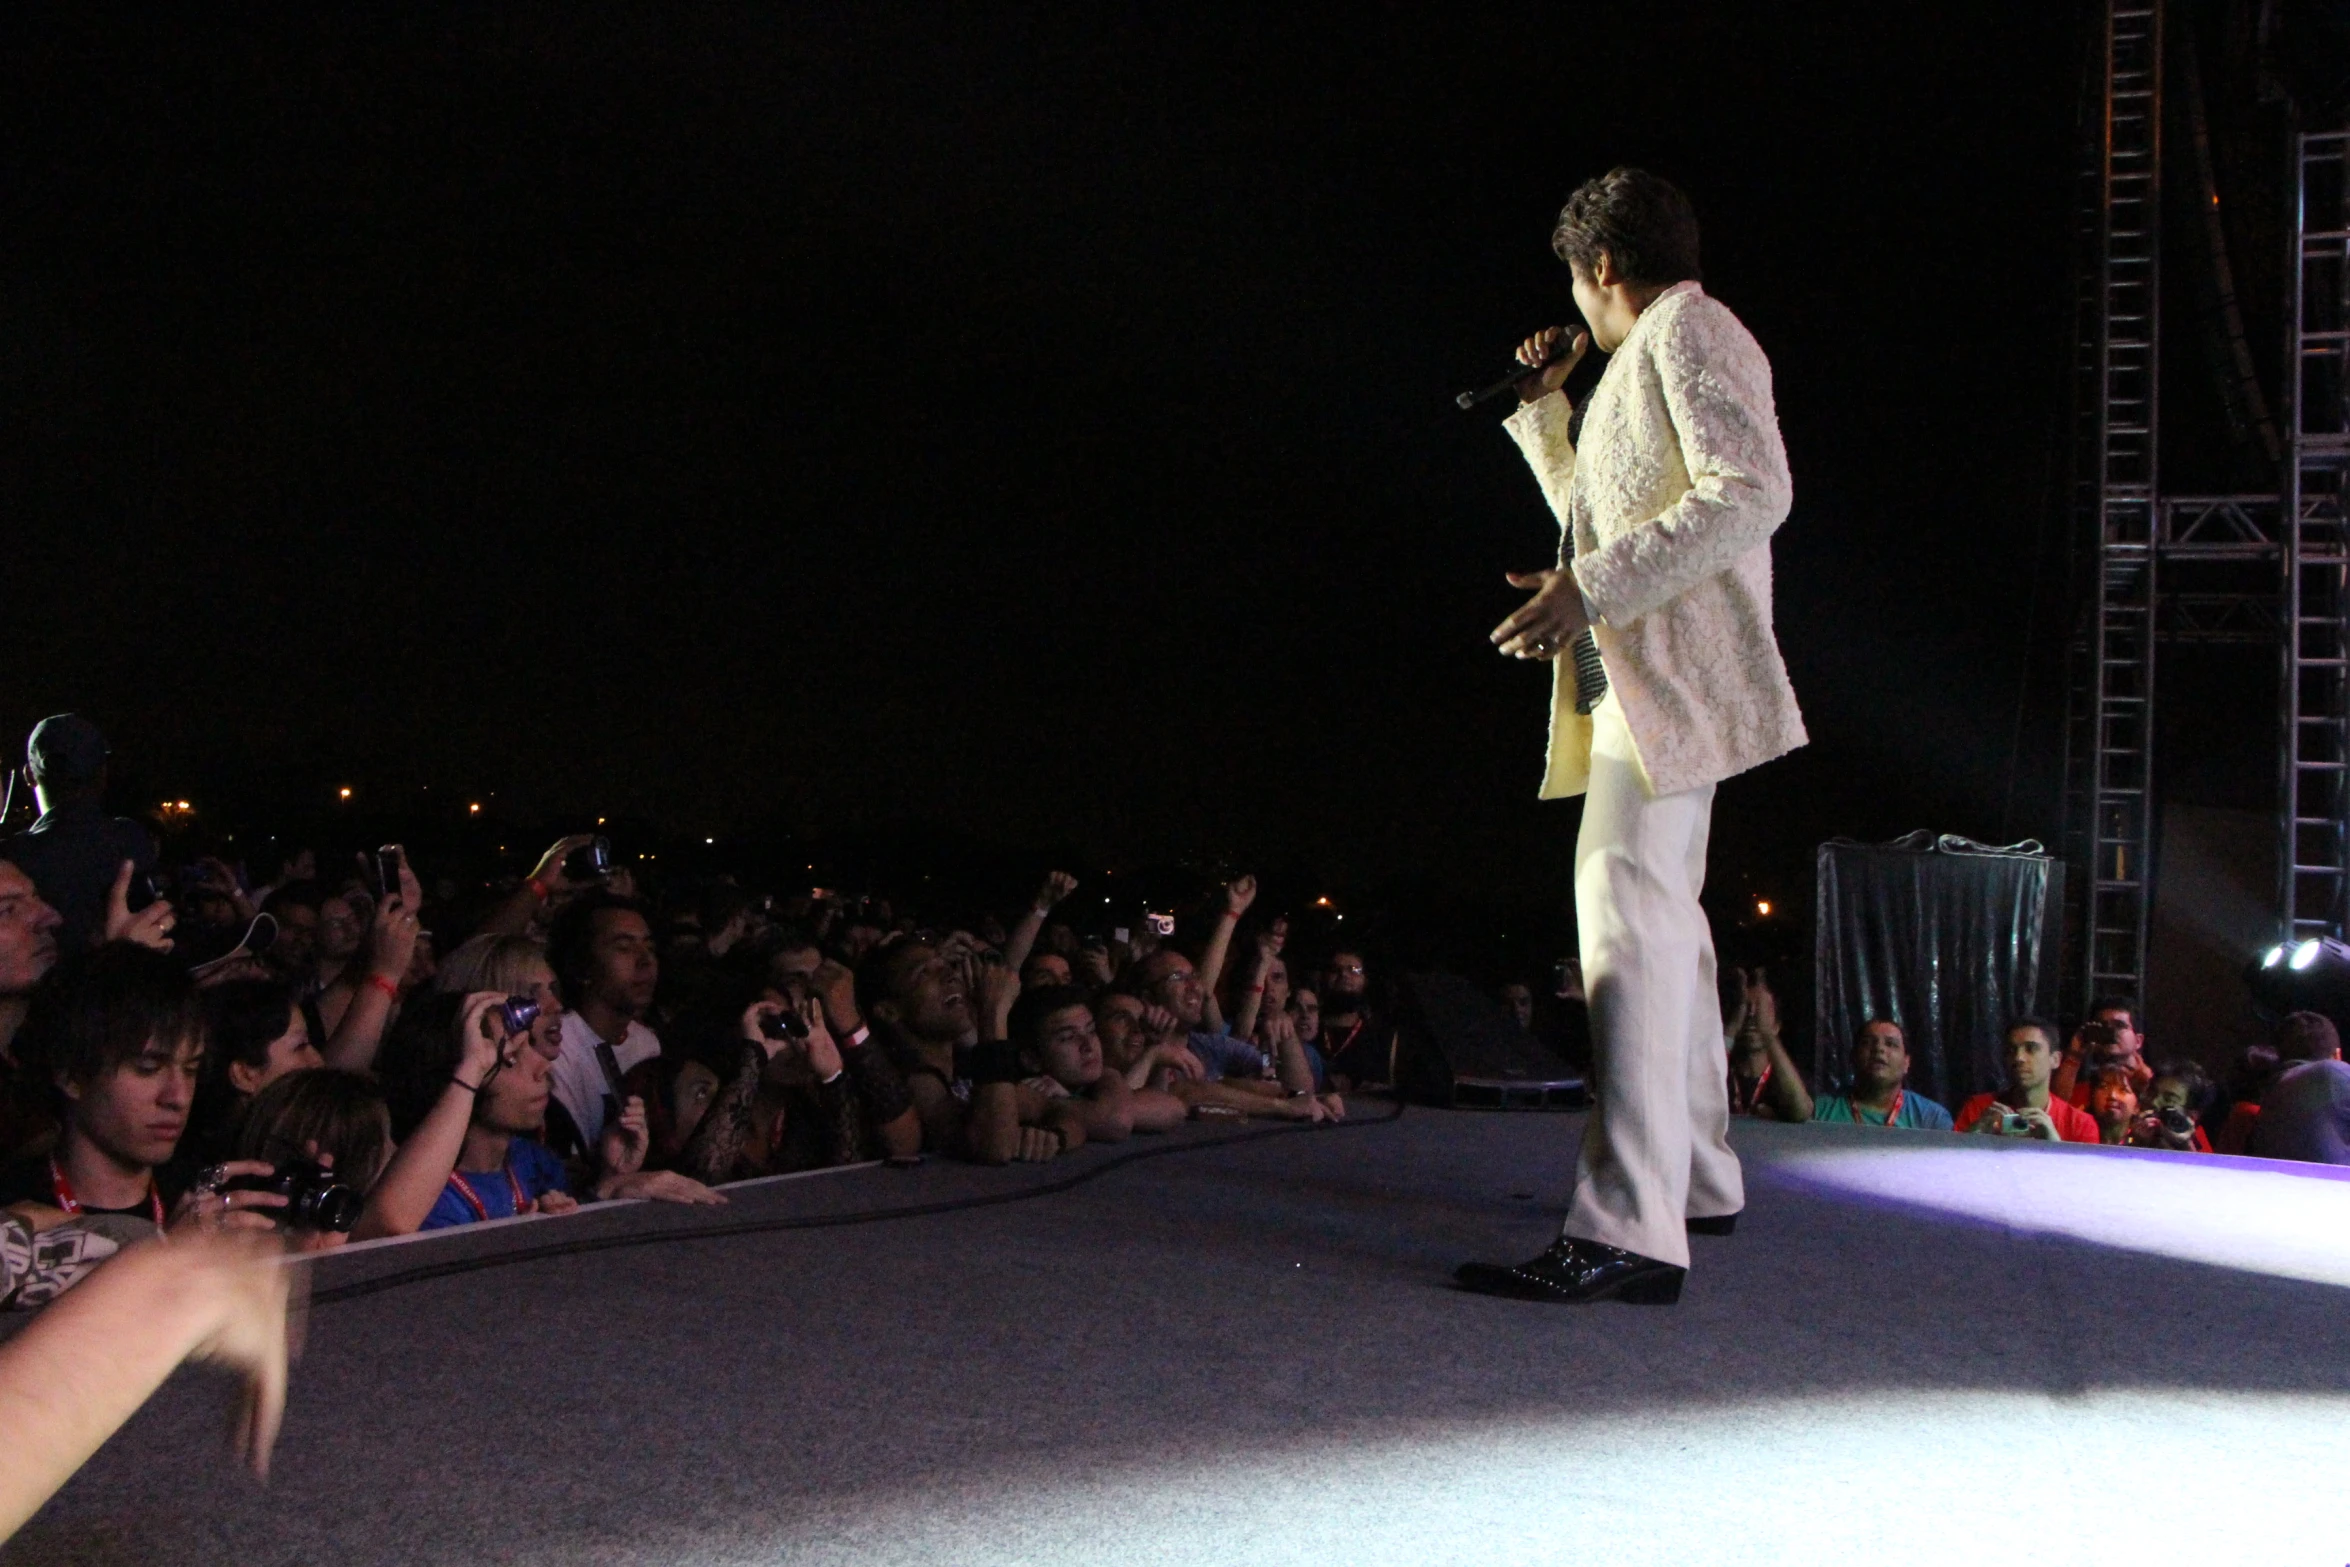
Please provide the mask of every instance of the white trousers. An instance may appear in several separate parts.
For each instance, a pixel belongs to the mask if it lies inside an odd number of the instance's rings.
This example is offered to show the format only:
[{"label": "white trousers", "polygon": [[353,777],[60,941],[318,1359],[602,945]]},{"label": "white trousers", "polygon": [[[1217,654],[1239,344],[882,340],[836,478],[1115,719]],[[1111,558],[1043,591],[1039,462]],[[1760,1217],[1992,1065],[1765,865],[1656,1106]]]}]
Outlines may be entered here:
[{"label": "white trousers", "polygon": [[1597,1099],[1585,1129],[1565,1233],[1685,1267],[1689,1261],[1684,1218],[1735,1215],[1745,1203],[1740,1165],[1728,1144],[1727,1066],[1710,927],[1700,904],[1714,787],[1653,798],[1613,692],[1594,710],[1593,766],[1574,860],[1580,950],[1590,1010]]}]

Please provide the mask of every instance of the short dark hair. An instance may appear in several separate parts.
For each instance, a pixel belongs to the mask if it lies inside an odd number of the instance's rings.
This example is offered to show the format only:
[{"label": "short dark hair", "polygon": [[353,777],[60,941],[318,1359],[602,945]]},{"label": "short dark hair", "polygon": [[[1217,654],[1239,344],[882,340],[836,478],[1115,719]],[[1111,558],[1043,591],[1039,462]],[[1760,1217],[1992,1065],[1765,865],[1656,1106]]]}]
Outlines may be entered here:
[{"label": "short dark hair", "polygon": [[253,1096],[239,1121],[234,1145],[237,1158],[262,1160],[278,1166],[306,1159],[310,1143],[332,1158],[335,1176],[364,1194],[388,1163],[392,1152],[387,1102],[383,1091],[364,1074],[325,1067],[288,1073]]},{"label": "short dark hair", "polygon": [[1007,1032],[1010,1043],[1023,1053],[1040,1053],[1047,1021],[1056,1013],[1077,1008],[1091,1009],[1092,993],[1083,987],[1054,985],[1025,990],[1014,1003],[1009,1016]]},{"label": "short dark hair", "polygon": [[328,895],[328,889],[323,882],[316,880],[298,880],[287,882],[273,890],[265,900],[261,912],[269,913],[274,917],[289,907],[304,907],[315,913],[319,911]]},{"label": "short dark hair", "polygon": [[2327,1059],[2339,1053],[2341,1047],[2338,1029],[2330,1019],[2318,1013],[2304,1010],[2290,1013],[2280,1020],[2275,1033],[2275,1045],[2280,1059],[2298,1061]]},{"label": "short dark hair", "polygon": [[2064,1037],[2055,1023],[2036,1015],[2025,1014],[2014,1017],[2002,1028],[2001,1038],[2003,1043],[2009,1035],[2019,1030],[2030,1029],[2039,1032],[2052,1052],[2062,1050]]},{"label": "short dark hair", "polygon": [[1894,1029],[1905,1052],[1907,1051],[1907,1030],[1892,1017],[1871,1015],[1863,1017],[1855,1029],[1850,1048],[1856,1048],[1872,1026],[1885,1025]]},{"label": "short dark hair", "polygon": [[223,1073],[230,1062],[241,1062],[256,1069],[266,1066],[269,1045],[289,1031],[296,1002],[291,986],[272,980],[244,980],[221,984],[201,993],[208,1029],[209,1069]]},{"label": "short dark hair", "polygon": [[2134,1033],[2142,1032],[2139,1013],[2135,1005],[2125,998],[2114,996],[2097,998],[2092,1002],[2086,1017],[2091,1020],[2098,1020],[2107,1012],[2122,1012],[2127,1019],[2130,1030]]},{"label": "short dark hair", "polygon": [[548,930],[547,963],[563,988],[566,1004],[575,1006],[583,996],[594,969],[595,915],[608,910],[637,913],[651,928],[651,908],[641,900],[596,887],[572,901],[557,916]]},{"label": "short dark hair", "polygon": [[36,995],[16,1043],[20,1056],[53,1082],[94,1083],[144,1054],[154,1040],[177,1046],[206,1040],[206,1021],[199,994],[186,969],[169,955],[125,942],[112,942],[62,961]]},{"label": "short dark hair", "polygon": [[899,966],[908,953],[918,947],[933,947],[932,943],[910,938],[886,940],[876,944],[857,965],[855,987],[860,1011],[869,1016],[882,1002],[895,1000],[900,981]]},{"label": "short dark hair", "polygon": [[390,1111],[394,1136],[405,1140],[430,1111],[454,1075],[463,1053],[456,1029],[468,997],[463,993],[434,991],[408,998],[383,1044],[375,1064]]},{"label": "short dark hair", "polygon": [[2174,1058],[2155,1065],[2149,1087],[2167,1078],[2180,1082],[2187,1090],[2188,1109],[2199,1118],[2211,1105],[2215,1092],[2215,1087],[2201,1064],[2191,1059]]},{"label": "short dark hair", "polygon": [[1577,272],[1590,276],[1603,250],[1626,283],[1655,286],[1702,279],[1697,218],[1687,196],[1667,180],[1640,169],[1621,166],[1576,188],[1562,209],[1552,236],[1553,250]]}]

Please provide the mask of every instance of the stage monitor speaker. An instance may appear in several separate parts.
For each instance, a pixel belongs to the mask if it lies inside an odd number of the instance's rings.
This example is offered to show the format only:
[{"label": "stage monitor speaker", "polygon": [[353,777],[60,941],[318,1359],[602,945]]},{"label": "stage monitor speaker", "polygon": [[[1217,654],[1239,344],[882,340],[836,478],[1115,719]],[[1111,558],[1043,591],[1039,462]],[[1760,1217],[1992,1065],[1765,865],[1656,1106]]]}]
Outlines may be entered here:
[{"label": "stage monitor speaker", "polygon": [[1396,1045],[1395,1081],[1398,1093],[1415,1102],[1457,1108],[1532,1110],[1577,1108],[1589,1102],[1585,1082],[1557,1052],[1518,1024],[1501,1002],[1470,981],[1455,975],[1434,973],[1405,976],[1400,999]]}]

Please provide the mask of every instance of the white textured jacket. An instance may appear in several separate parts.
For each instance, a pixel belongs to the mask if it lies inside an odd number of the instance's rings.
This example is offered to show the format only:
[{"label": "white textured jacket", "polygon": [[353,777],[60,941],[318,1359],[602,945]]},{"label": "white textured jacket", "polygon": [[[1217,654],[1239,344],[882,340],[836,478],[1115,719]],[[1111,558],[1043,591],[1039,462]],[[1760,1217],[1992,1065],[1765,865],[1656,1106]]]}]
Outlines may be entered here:
[{"label": "white textured jacket", "polygon": [[[1522,407],[1505,422],[1572,543],[1573,572],[1595,616],[1595,641],[1653,794],[1665,795],[1715,783],[1806,744],[1802,718],[1773,633],[1769,539],[1791,508],[1791,483],[1774,407],[1769,362],[1739,320],[1687,280],[1666,290],[1641,313],[1591,394],[1581,431],[1581,455],[1569,438],[1570,404],[1557,392]],[[1573,796],[1588,788],[1592,720],[1576,713],[1572,658],[1556,659],[1548,760],[1541,798]]]}]

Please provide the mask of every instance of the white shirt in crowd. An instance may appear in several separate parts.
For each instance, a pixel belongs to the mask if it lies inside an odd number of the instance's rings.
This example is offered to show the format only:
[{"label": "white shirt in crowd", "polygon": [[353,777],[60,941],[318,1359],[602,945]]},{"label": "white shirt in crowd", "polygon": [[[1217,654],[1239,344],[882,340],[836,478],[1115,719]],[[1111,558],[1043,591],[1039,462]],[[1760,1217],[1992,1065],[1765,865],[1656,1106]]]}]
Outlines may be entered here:
[{"label": "white shirt in crowd", "polygon": [[[568,1011],[561,1019],[560,1052],[550,1074],[553,1095],[569,1113],[592,1151],[604,1126],[604,1097],[608,1090],[594,1051],[599,1039],[580,1014]],[[612,1043],[622,1073],[662,1053],[658,1035],[640,1023],[631,1020],[622,1039]]]}]

